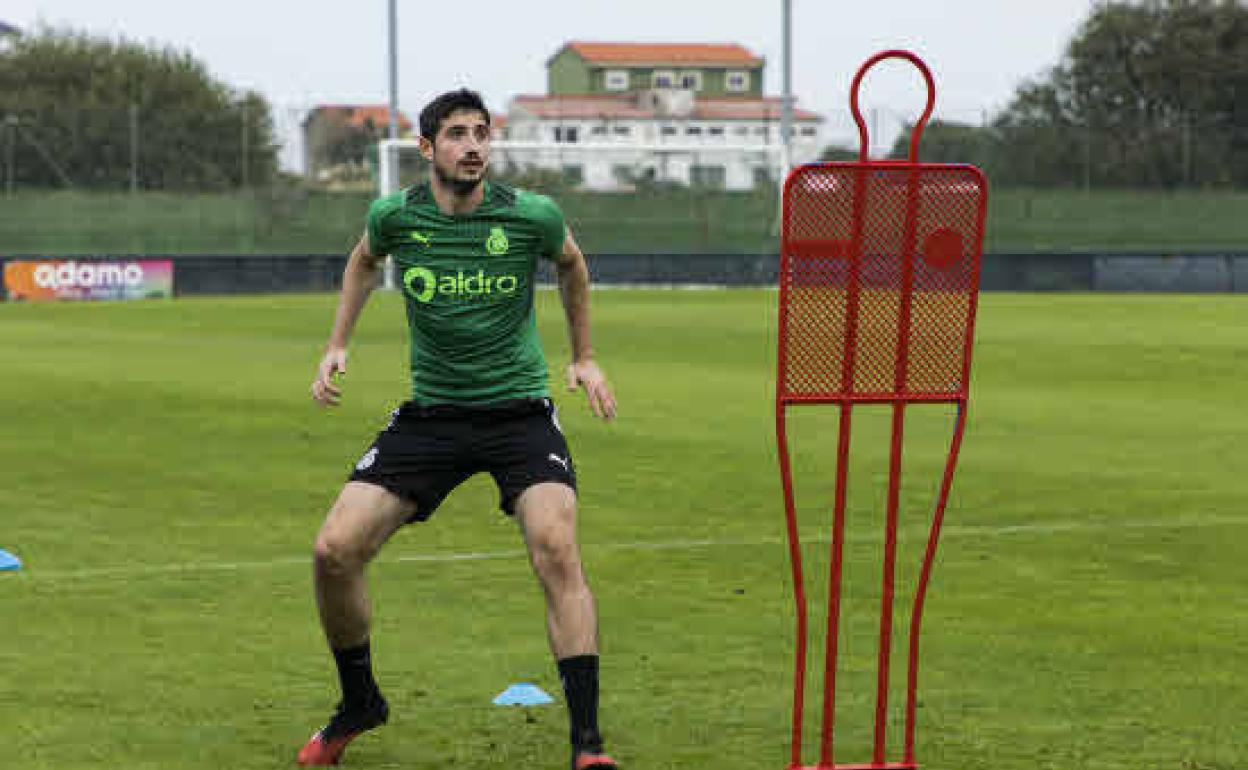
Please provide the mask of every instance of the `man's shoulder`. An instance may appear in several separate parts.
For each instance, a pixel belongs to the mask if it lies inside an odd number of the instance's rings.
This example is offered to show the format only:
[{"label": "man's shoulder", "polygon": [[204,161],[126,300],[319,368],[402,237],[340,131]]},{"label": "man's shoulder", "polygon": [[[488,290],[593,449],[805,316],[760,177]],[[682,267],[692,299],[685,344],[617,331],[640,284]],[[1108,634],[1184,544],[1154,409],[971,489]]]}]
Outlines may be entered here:
[{"label": "man's shoulder", "polygon": [[417,184],[377,198],[372,201],[369,211],[370,216],[382,217],[405,210],[419,209],[424,206],[432,206],[436,208],[436,203],[427,184]]},{"label": "man's shoulder", "polygon": [[374,199],[369,207],[368,213],[369,219],[380,220],[402,209],[406,203],[409,190],[404,189]]},{"label": "man's shoulder", "polygon": [[562,211],[554,199],[547,195],[532,191],[519,188],[506,187],[512,199],[512,207],[521,215],[528,218],[544,221],[554,218],[562,219]]}]

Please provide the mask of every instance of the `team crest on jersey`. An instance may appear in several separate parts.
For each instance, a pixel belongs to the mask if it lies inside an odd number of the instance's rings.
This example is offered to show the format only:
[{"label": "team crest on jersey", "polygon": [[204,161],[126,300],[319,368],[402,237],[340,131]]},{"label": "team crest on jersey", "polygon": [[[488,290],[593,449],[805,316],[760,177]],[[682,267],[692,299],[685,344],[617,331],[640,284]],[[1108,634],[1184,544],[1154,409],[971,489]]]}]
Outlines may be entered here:
[{"label": "team crest on jersey", "polygon": [[492,228],[485,245],[487,253],[492,256],[500,256],[506,254],[509,249],[509,241],[502,226],[497,226]]}]

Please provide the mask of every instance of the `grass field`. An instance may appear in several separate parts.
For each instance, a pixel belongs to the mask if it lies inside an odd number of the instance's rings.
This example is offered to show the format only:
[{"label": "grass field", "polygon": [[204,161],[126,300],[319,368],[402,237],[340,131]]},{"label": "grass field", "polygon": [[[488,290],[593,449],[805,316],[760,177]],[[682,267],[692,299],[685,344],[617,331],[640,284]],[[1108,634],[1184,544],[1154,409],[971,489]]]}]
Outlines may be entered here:
[{"label": "grass field", "polygon": [[[333,671],[314,618],[308,560],[311,539],[342,478],[404,391],[403,323],[396,296],[380,296],[361,322],[341,410],[317,412],[305,395],[335,300],[323,295],[88,305],[1,305],[0,546],[24,558],[26,570],[0,575],[0,765],[28,770],[292,767],[294,751],[333,706]],[[1248,763],[1241,727],[1248,700],[1243,682],[1248,634],[1248,478],[1243,471],[1248,334],[1245,297],[986,295],[982,301],[969,428],[925,619],[917,756],[931,770],[1242,770]],[[793,620],[770,405],[775,294],[759,291],[596,293],[596,342],[622,404],[618,422],[595,424],[578,397],[559,394],[582,485],[581,539],[603,616],[603,725],[625,768],[751,770],[787,764]],[[347,768],[565,767],[563,707],[522,710],[489,705],[507,684],[524,680],[560,692],[544,639],[541,598],[512,523],[496,512],[492,486],[478,477],[454,494],[430,523],[402,530],[373,567],[378,675],[395,709],[389,726],[356,742]],[[867,761],[887,417],[859,410],[852,468],[839,761]],[[791,428],[809,570],[825,561],[836,420],[827,409],[795,411]],[[937,406],[910,412],[899,578],[911,581],[952,417]],[[563,337],[554,294],[541,294],[539,312],[553,367],[562,357]]]},{"label": "grass field", "polygon": [[[369,195],[308,193],[292,189],[231,195],[180,195],[156,193],[23,193],[0,200],[0,257],[16,254],[338,253],[347,251],[362,228]],[[1041,251],[1242,249],[1248,238],[1248,220],[1241,215],[1248,198],[1243,192],[1047,191],[994,188],[991,192],[987,248],[991,252]],[[691,252],[772,253],[778,247],[771,228],[777,209],[773,195],[758,193],[710,193],[678,190],[626,195],[561,192],[557,196],[585,249],[591,253],[684,253]]]}]

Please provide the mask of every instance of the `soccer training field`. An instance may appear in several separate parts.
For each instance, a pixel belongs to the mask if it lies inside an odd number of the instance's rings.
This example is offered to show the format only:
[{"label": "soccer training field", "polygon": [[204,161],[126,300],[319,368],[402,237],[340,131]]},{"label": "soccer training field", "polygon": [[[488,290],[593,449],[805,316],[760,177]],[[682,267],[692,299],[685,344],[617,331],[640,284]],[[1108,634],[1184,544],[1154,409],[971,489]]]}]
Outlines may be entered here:
[{"label": "soccer training field", "polygon": [[[31,770],[90,768],[284,768],[337,699],[333,668],[315,619],[308,558],[313,534],[349,468],[406,390],[405,330],[398,296],[377,296],[360,323],[340,411],[318,412],[306,394],[336,300],[322,295],[116,304],[1,305],[0,546],[24,558],[24,571],[0,574],[0,766]],[[1242,720],[1248,712],[1248,462],[1248,324],[1246,297],[991,295],[982,298],[968,431],[924,619],[917,754],[922,767],[937,770],[1230,770],[1248,767]],[[603,620],[603,730],[625,769],[783,770],[788,760],[793,613],[772,416],[775,294],[762,291],[604,291],[594,294],[595,343],[621,403],[616,424],[594,423],[580,397],[557,393],[581,480],[581,540]],[[513,523],[496,511],[492,483],[480,476],[453,495],[430,523],[402,530],[372,568],[377,674],[394,707],[390,725],[352,744],[347,768],[565,768],[566,724],[562,704],[522,710],[490,705],[508,683],[533,682],[563,700],[545,639],[542,599]],[[887,412],[859,410],[855,420],[837,761],[869,761],[882,512],[887,474]],[[835,451],[835,409],[795,410],[790,427],[810,575],[824,574]],[[951,409],[918,406],[909,412],[899,581],[912,583],[952,422]],[[538,313],[553,370],[567,349],[555,294],[543,292]],[[890,744],[900,743],[901,710],[895,710]],[[905,620],[909,590],[900,590],[898,617]]]}]

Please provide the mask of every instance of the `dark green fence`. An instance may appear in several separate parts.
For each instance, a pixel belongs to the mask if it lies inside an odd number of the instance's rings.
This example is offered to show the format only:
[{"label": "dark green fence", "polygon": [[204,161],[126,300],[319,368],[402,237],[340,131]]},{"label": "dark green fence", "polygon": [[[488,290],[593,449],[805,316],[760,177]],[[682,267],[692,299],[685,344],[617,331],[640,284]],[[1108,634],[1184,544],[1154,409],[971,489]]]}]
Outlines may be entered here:
[{"label": "dark green fence", "polygon": [[[229,194],[22,192],[0,198],[0,255],[19,253],[93,254],[110,253],[185,254],[346,253],[361,231],[371,194],[315,192],[295,185]],[[1248,245],[1248,194],[1232,192],[1095,192],[992,189],[985,248],[991,252],[1180,252],[1234,251]],[[765,254],[777,250],[776,223],[778,208],[773,190],[739,193],[685,189],[658,189],[616,194],[553,190],[586,253],[681,254]]]},{"label": "dark green fence", "polygon": [[[986,255],[981,282],[984,291],[1057,292],[1140,292],[1209,293],[1248,292],[1248,254],[1065,254],[1021,253]],[[346,258],[340,254],[311,255],[202,255],[173,257],[176,295],[215,295],[326,291],[339,289]],[[589,264],[594,281],[599,285],[768,287],[776,284],[778,261],[775,254],[605,254],[592,257]],[[550,264],[544,264],[538,280],[549,285],[554,277]],[[75,258],[120,261],[145,257],[119,255]],[[53,255],[8,255],[9,259],[57,258]]]}]

